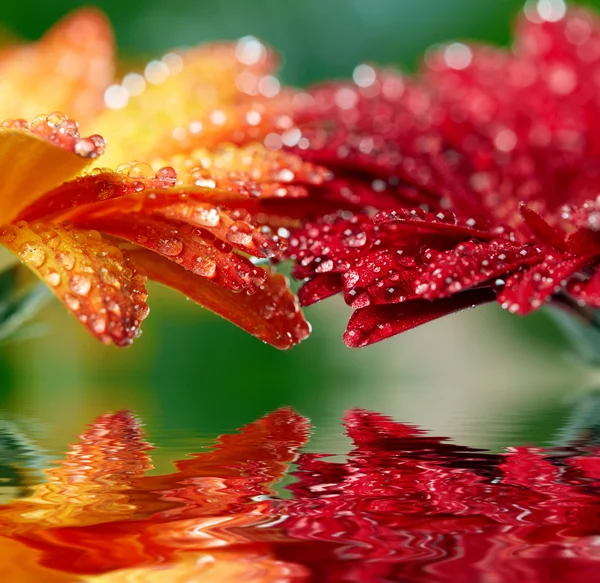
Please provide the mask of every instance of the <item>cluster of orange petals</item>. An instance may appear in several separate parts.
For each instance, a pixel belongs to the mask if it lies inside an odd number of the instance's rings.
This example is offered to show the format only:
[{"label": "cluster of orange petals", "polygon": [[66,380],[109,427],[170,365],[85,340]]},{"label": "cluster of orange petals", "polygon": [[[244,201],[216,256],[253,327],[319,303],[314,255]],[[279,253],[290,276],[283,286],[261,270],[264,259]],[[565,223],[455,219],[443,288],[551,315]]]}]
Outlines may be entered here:
[{"label": "cluster of orange petals", "polygon": [[110,27],[100,13],[85,8],[57,24],[38,44],[10,47],[0,52],[0,119],[5,119],[0,128],[0,242],[41,278],[72,313],[101,341],[125,347],[135,338],[147,313],[146,277],[173,288],[276,348],[289,348],[309,335],[309,327],[285,278],[268,267],[268,260],[279,256],[285,245],[286,228],[294,226],[294,218],[272,220],[269,210],[279,199],[305,197],[308,186],[317,186],[330,177],[325,169],[264,144],[273,129],[281,134],[292,121],[285,115],[272,113],[272,101],[282,113],[296,95],[281,88],[272,73],[277,59],[255,38],[169,54],[147,65],[144,74],[130,73],[115,83],[113,39]]},{"label": "cluster of orange petals", "polygon": [[129,411],[101,415],[71,448],[65,459],[46,473],[47,481],[35,487],[31,496],[10,503],[0,509],[0,577],[3,583],[65,583],[69,582],[110,583],[142,582],[155,583],[222,583],[244,581],[251,583],[307,581],[308,570],[303,566],[277,558],[269,542],[260,538],[264,527],[277,516],[273,485],[282,479],[308,437],[309,421],[289,409],[281,409],[243,428],[240,433],[221,437],[213,450],[176,462],[176,471],[167,475],[147,475],[152,466],[148,450],[153,448],[145,440],[137,420]]}]

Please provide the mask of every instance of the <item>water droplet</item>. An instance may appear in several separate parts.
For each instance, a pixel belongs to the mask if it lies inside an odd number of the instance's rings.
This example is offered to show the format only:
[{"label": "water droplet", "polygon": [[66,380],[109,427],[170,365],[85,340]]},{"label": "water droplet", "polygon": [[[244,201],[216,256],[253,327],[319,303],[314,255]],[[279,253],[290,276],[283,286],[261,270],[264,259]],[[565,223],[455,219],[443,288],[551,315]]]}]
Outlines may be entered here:
[{"label": "water droplet", "polygon": [[24,262],[36,268],[41,266],[46,260],[46,254],[40,245],[35,243],[25,243],[19,250],[19,255]]},{"label": "water droplet", "polygon": [[164,255],[171,257],[179,255],[183,250],[184,246],[182,240],[177,237],[171,236],[165,236],[158,239],[157,250]]},{"label": "water droplet", "polygon": [[75,264],[75,257],[70,253],[65,251],[57,253],[56,258],[57,263],[62,266],[65,270],[69,271],[72,270]]},{"label": "water droplet", "polygon": [[206,227],[214,227],[218,225],[220,221],[220,217],[219,212],[216,207],[200,205],[193,209],[191,219],[198,225]]},{"label": "water droplet", "polygon": [[71,289],[75,293],[79,295],[84,296],[88,294],[91,288],[92,284],[90,277],[80,274],[76,274],[71,277],[69,284]]},{"label": "water droplet", "polygon": [[216,263],[212,260],[208,258],[200,257],[196,257],[196,263],[192,269],[194,273],[203,277],[208,278],[212,278],[215,276],[217,268]]},{"label": "water droplet", "polygon": [[147,179],[155,176],[153,168],[149,164],[143,163],[137,163],[132,165],[128,172],[128,176],[133,179]]},{"label": "water droplet", "polygon": [[64,294],[66,295],[62,298],[66,306],[72,311],[77,311],[80,307],[80,300],[70,294]]},{"label": "water droplet", "polygon": [[57,287],[60,284],[61,280],[60,276],[56,271],[52,270],[48,270],[44,275],[44,279],[47,283],[49,285],[53,287]]},{"label": "water droplet", "polygon": [[246,246],[252,243],[253,240],[252,235],[253,230],[251,226],[244,222],[240,221],[237,221],[231,225],[226,235],[227,240],[236,245],[242,246]]}]

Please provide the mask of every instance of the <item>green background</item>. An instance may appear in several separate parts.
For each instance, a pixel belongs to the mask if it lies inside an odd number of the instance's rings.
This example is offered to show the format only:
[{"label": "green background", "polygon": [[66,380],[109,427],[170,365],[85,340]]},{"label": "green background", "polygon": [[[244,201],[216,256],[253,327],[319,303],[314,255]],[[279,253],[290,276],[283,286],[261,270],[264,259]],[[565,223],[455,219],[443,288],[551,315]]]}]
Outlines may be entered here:
[{"label": "green background", "polygon": [[[574,406],[582,388],[595,387],[595,372],[572,358],[564,338],[543,314],[522,320],[493,306],[455,316],[370,348],[355,351],[342,346],[341,337],[349,311],[338,297],[306,311],[315,331],[312,337],[288,353],[275,351],[175,294],[151,285],[151,314],[144,326],[144,334],[131,349],[120,350],[99,345],[59,306],[52,304],[36,318],[33,336],[0,346],[0,404],[5,416],[26,427],[47,450],[59,452],[91,419],[107,410],[134,408],[146,422],[152,439],[177,449],[193,447],[189,441],[231,430],[277,407],[290,404],[313,419],[316,427],[312,449],[343,451],[338,421],[346,407],[369,407],[472,444],[496,448],[525,441],[548,442]],[[349,77],[357,63],[367,61],[413,69],[423,51],[434,43],[456,39],[471,39],[508,45],[511,25],[522,4],[519,0],[178,0],[148,0],[141,2],[111,0],[98,4],[114,23],[120,54],[125,57],[153,57],[171,48],[254,34],[279,50],[283,57],[282,79],[298,86],[330,77]],[[82,4],[68,0],[47,1],[4,2],[0,16],[1,22],[22,37],[35,39],[56,20]]]}]

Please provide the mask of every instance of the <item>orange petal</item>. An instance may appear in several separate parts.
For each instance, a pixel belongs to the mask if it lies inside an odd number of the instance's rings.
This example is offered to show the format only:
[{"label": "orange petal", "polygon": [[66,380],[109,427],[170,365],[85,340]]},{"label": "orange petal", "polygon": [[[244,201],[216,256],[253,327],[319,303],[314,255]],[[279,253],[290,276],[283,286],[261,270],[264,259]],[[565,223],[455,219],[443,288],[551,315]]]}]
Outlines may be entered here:
[{"label": "orange petal", "polygon": [[203,278],[199,277],[177,265],[147,251],[131,251],[130,254],[135,264],[153,280],[175,289],[204,307],[220,315],[261,340],[280,349],[288,349],[306,338],[310,332],[310,326],[304,319],[297,300],[288,287],[286,278],[280,274],[269,274],[263,285],[252,295],[235,293]]},{"label": "orange petal", "polygon": [[238,145],[265,141],[276,149],[284,145],[296,145],[301,138],[301,133],[295,126],[290,114],[302,98],[307,95],[286,88],[273,98],[242,96],[232,102],[218,104],[218,109],[201,117],[195,116],[188,124],[166,132],[158,143],[154,145],[152,151],[168,157],[175,152],[188,153],[198,148],[214,148],[223,143],[232,143]]},{"label": "orange petal", "polygon": [[[22,209],[31,204],[45,193],[79,173],[88,165],[91,159],[88,155],[79,155],[75,151],[81,139],[77,132],[67,137],[61,130],[60,124],[69,120],[61,117],[56,126],[47,120],[55,117],[42,118],[31,128],[23,122],[24,129],[12,129],[18,122],[11,127],[0,127],[0,173],[2,177],[0,184],[0,224],[9,222],[17,216]],[[3,126],[12,124],[4,121]]]},{"label": "orange petal", "polygon": [[[122,198],[126,195],[143,191],[154,192],[155,189],[163,189],[173,185],[175,180],[174,175],[171,169],[163,168],[151,177],[142,179],[115,172],[95,169],[91,173],[66,182],[37,198],[19,212],[15,220],[36,221],[52,218],[69,218],[77,215],[79,207],[86,207],[84,215],[99,209],[103,214],[106,208],[113,209],[106,201]],[[121,207],[122,203],[117,201],[117,209]],[[130,201],[128,208],[134,206]]]},{"label": "orange petal", "polygon": [[81,120],[87,121],[102,109],[104,92],[113,77],[113,39],[110,25],[102,14],[95,9],[88,8],[77,11],[59,22],[36,44],[11,48],[0,52],[0,94],[2,98],[0,105],[0,118],[31,118],[41,112],[59,109],[65,111]]},{"label": "orange petal", "polygon": [[161,143],[167,133],[205,117],[214,111],[213,119],[218,122],[221,117],[219,108],[226,106],[244,94],[239,81],[245,78],[265,79],[263,85],[272,79],[269,75],[276,63],[273,54],[257,41],[246,39],[237,44],[217,44],[188,51],[169,53],[160,60],[153,61],[146,66],[143,76],[139,74],[126,74],[121,84],[111,86],[107,91],[105,99],[108,110],[96,121],[110,143],[109,166],[115,167],[124,160],[133,158],[142,160]]},{"label": "orange petal", "polygon": [[125,346],[131,343],[148,311],[146,304],[145,278],[136,273],[126,254],[102,238],[98,232],[86,231],[42,223],[30,224],[22,222],[15,225],[8,225],[0,228],[0,243],[19,256],[23,262],[45,281],[53,292],[78,319],[102,342]]},{"label": "orange petal", "polygon": [[265,270],[252,264],[248,259],[233,252],[232,246],[217,239],[209,233],[186,224],[157,217],[138,214],[125,214],[113,213],[108,215],[81,220],[78,224],[137,244],[165,257],[200,276],[211,280],[215,283],[236,292],[246,291],[253,294],[268,276]]},{"label": "orange petal", "polygon": [[[28,202],[26,207],[20,206],[19,220],[39,220],[58,216],[74,220],[80,211],[73,212],[74,208],[89,205],[95,206],[80,209],[84,215],[97,212],[105,213],[106,208],[120,207],[124,204],[120,201],[106,205],[107,200],[120,198],[128,194],[137,193],[135,198],[141,206],[164,206],[178,201],[164,198],[165,189],[174,195],[182,195],[182,200],[191,195],[195,200],[229,204],[257,197],[263,198],[304,197],[308,194],[304,185],[319,185],[329,178],[329,171],[309,163],[305,163],[297,156],[280,152],[270,152],[258,144],[242,148],[225,147],[213,152],[197,150],[187,157],[177,156],[169,160],[155,159],[153,165],[138,163],[121,165],[118,173],[94,168],[91,174],[60,185]],[[161,198],[148,202],[148,193],[154,198],[156,194]]]},{"label": "orange petal", "polygon": [[[84,177],[68,183],[58,188],[65,196],[40,200],[40,204],[27,210],[19,216],[27,220],[29,212],[46,211],[66,204],[65,200],[71,200],[76,207],[85,198],[97,198],[102,190],[102,197],[112,201],[87,206],[66,215],[69,221],[77,225],[96,225],[92,228],[103,229],[111,215],[127,215],[131,213],[161,217],[171,222],[183,223],[210,233],[222,241],[241,251],[257,257],[270,257],[279,256],[283,248],[283,241],[269,229],[253,226],[249,212],[242,209],[231,210],[202,200],[204,196],[173,191],[159,191],[154,189],[126,197],[116,198],[130,187],[104,179],[100,180],[97,187]],[[138,224],[138,219],[129,216],[128,221],[133,224]],[[88,193],[82,194],[81,186],[84,182]],[[115,226],[108,223],[108,229]]]},{"label": "orange petal", "polygon": [[300,196],[306,194],[298,185],[320,185],[330,178],[330,172],[324,168],[302,160],[299,156],[281,151],[271,151],[261,144],[256,143],[245,146],[222,145],[213,151],[203,148],[196,149],[187,155],[177,154],[168,158],[149,158],[150,163],[155,167],[170,166],[176,170],[178,177],[178,186],[201,186],[223,190],[247,196],[265,196],[269,197]]}]

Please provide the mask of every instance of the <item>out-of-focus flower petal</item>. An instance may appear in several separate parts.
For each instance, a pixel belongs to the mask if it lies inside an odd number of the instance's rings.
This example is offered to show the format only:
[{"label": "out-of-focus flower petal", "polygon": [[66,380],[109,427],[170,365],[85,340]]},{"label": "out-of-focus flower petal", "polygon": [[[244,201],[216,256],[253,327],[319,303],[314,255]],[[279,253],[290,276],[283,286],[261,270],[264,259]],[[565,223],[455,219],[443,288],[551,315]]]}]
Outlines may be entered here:
[{"label": "out-of-focus flower petal", "polygon": [[141,323],[147,314],[145,278],[139,274],[130,262],[127,254],[103,238],[98,232],[74,229],[47,223],[21,223],[0,227],[0,243],[13,252],[46,283],[51,290],[90,332],[103,342],[124,346],[130,344],[138,332]]},{"label": "out-of-focus flower petal", "polygon": [[495,294],[489,289],[484,288],[466,291],[448,298],[433,301],[425,300],[414,300],[402,303],[386,305],[375,305],[356,310],[350,319],[344,338],[345,343],[351,347],[360,347],[375,343],[395,335],[449,314],[495,300]]},{"label": "out-of-focus flower petal", "polygon": [[297,300],[289,288],[285,277],[279,274],[268,274],[266,279],[253,294],[235,293],[203,277],[198,276],[174,263],[148,251],[130,251],[133,260],[140,270],[153,280],[179,291],[194,301],[227,319],[258,338],[280,349],[287,349],[305,339],[310,333],[310,326],[304,319]]},{"label": "out-of-focus flower petal", "polygon": [[12,47],[0,51],[0,94],[2,98],[0,113],[1,117],[24,118],[28,119],[45,111],[62,110],[86,123],[102,109],[104,91],[112,80],[114,51],[111,27],[102,13],[92,8],[84,8],[58,22],[37,44]]},{"label": "out-of-focus flower petal", "polygon": [[149,152],[164,150],[164,142],[171,132],[201,134],[206,122],[217,127],[225,125],[227,121],[226,111],[239,97],[248,97],[239,81],[245,77],[272,80],[271,73],[276,63],[273,53],[255,39],[242,39],[238,44],[230,43],[217,44],[188,51],[167,53],[162,59],[149,62],[142,74],[136,73],[126,75],[120,84],[109,87],[105,95],[105,100],[108,110],[96,120],[112,147],[107,159],[109,167],[114,167],[128,159],[146,160]]}]

